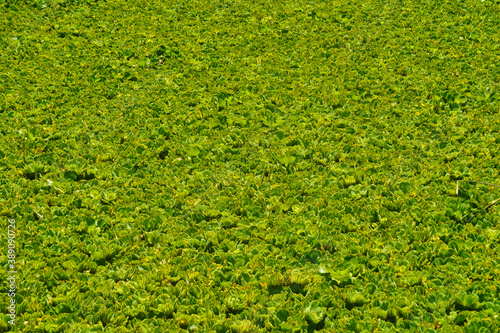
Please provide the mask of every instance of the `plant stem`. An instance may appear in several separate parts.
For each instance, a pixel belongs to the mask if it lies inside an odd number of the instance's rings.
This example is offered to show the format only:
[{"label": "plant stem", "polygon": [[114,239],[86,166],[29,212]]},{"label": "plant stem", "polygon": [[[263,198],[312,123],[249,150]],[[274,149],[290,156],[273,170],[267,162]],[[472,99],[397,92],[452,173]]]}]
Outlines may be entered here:
[{"label": "plant stem", "polygon": [[[487,206],[483,209],[486,210],[500,201],[500,198],[497,199],[493,201]],[[480,213],[479,211],[478,213],[476,213],[473,217],[469,219],[467,223],[469,223],[477,217]]]}]

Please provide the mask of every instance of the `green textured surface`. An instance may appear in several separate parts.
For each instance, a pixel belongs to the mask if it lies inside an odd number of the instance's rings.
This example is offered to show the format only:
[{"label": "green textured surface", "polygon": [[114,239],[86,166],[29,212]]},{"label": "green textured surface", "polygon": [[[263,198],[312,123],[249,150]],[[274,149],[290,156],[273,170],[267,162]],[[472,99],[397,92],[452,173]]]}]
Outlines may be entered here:
[{"label": "green textured surface", "polygon": [[[3,227],[11,217],[17,222],[17,331],[34,332],[268,332],[354,331],[359,332],[498,332],[500,307],[499,216],[494,206],[467,225],[467,219],[500,195],[498,188],[462,182],[459,197],[455,193],[456,179],[478,179],[497,184],[499,161],[500,2],[496,1],[131,1],[25,1],[0,4],[0,211]],[[3,300],[0,331],[11,330]],[[0,262],[7,268],[6,244]]]}]

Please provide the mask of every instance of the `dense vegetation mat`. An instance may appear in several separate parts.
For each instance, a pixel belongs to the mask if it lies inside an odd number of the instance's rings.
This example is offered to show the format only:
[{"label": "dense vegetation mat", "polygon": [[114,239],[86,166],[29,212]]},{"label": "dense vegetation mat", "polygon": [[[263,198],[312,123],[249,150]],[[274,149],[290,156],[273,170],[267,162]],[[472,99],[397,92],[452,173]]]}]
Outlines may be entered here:
[{"label": "dense vegetation mat", "polygon": [[[11,327],[5,306],[0,331],[51,332],[267,332],[403,332],[499,332],[500,310],[499,216],[495,208],[480,211],[500,195],[498,188],[478,183],[462,183],[456,195],[456,180],[479,180],[498,184],[499,154],[500,2],[491,0],[429,1],[286,1],[111,1],[27,0],[0,3],[0,211],[5,236],[9,219],[16,220],[16,325]],[[7,237],[2,237],[2,267],[7,267]]]}]

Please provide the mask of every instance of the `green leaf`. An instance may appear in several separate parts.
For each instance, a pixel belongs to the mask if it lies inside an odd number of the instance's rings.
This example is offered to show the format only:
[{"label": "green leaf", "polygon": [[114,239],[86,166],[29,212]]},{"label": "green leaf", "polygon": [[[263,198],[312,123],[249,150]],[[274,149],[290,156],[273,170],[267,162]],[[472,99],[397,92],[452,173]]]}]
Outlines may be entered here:
[{"label": "green leaf", "polygon": [[233,312],[237,311],[241,311],[245,309],[247,306],[245,302],[243,300],[236,296],[231,296],[227,298],[226,298],[224,302],[225,305],[228,310]]},{"label": "green leaf", "polygon": [[458,296],[455,302],[455,306],[459,309],[466,310],[479,310],[483,305],[484,304],[480,303],[479,296],[475,294],[465,294],[467,295],[461,294],[463,295]]},{"label": "green leaf", "polygon": [[294,156],[286,156],[284,157],[278,157],[278,161],[282,164],[288,165],[292,163],[296,160],[296,157]]},{"label": "green leaf", "polygon": [[371,301],[362,294],[358,292],[353,292],[355,293],[348,293],[345,297],[345,301],[348,306],[361,306],[370,302]]},{"label": "green leaf", "polygon": [[282,323],[286,322],[288,318],[290,315],[289,311],[288,311],[284,309],[280,309],[276,314],[276,316],[279,320]]},{"label": "green leaf", "polygon": [[312,301],[305,309],[304,311],[305,319],[310,322],[316,325],[320,323],[325,318],[326,312],[326,308],[321,305],[323,304],[319,301]]},{"label": "green leaf", "polygon": [[74,171],[65,171],[64,176],[64,178],[69,180],[76,181],[78,177],[77,173]]},{"label": "green leaf", "polygon": [[189,157],[195,157],[199,155],[200,153],[200,151],[196,148],[188,148],[187,150],[186,148],[186,152]]},{"label": "green leaf", "polygon": [[404,194],[408,194],[412,189],[412,185],[410,183],[406,182],[403,182],[399,184],[399,186],[401,190]]},{"label": "green leaf", "polygon": [[333,261],[329,260],[322,262],[319,266],[319,272],[322,274],[329,274],[331,278],[335,281],[340,284],[344,284],[350,282],[353,278],[357,277],[361,270],[362,266],[356,258],[349,258],[340,265],[336,266]]}]

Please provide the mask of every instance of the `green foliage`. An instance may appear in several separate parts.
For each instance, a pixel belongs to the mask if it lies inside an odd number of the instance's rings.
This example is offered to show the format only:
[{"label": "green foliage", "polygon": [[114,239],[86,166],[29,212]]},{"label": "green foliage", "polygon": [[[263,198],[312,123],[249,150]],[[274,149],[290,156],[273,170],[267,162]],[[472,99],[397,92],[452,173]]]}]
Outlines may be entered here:
[{"label": "green foliage", "polygon": [[200,332],[335,332],[410,331],[499,332],[499,217],[493,206],[470,223],[465,222],[498,196],[498,190],[483,184],[461,183],[458,195],[454,192],[456,180],[478,179],[497,184],[499,165],[499,1],[242,1],[163,1],[25,0],[0,3],[0,78],[0,217],[15,219],[18,226],[16,261],[18,276],[16,329],[2,321],[0,331],[59,332],[117,331]]}]

